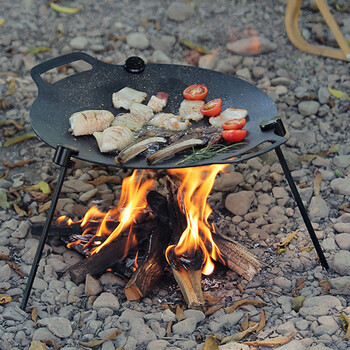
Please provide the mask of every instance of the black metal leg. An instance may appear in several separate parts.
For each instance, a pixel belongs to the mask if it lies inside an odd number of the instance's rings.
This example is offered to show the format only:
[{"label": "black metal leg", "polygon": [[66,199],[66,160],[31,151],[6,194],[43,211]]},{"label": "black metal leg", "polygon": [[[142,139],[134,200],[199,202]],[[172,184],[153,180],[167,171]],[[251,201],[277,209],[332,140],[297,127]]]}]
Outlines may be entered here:
[{"label": "black metal leg", "polygon": [[61,166],[61,170],[59,176],[48,213],[43,229],[31,269],[28,279],[26,287],[20,307],[23,311],[26,307],[29,297],[34,280],[36,274],[48,233],[53,217],[57,204],[66,173],[67,169],[68,168],[75,164],[70,160],[71,156],[76,155],[78,151],[69,147],[65,146],[57,145],[56,152],[53,161],[57,164]]},{"label": "black metal leg", "polygon": [[280,147],[276,147],[275,150],[278,158],[290,187],[295,200],[300,211],[305,224],[308,231],[317,253],[320,260],[321,264],[325,269],[329,269],[329,266],[323,252],[311,223],[308,215],[295,184],[281,149]]}]

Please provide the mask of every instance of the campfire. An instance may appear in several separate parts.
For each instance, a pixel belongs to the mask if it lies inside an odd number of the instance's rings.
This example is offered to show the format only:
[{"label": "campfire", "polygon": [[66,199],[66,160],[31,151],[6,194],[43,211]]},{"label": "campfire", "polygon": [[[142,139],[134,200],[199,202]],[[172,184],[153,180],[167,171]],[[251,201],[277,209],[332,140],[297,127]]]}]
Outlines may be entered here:
[{"label": "campfire", "polygon": [[205,304],[201,284],[201,275],[211,275],[218,264],[226,266],[249,280],[260,270],[260,265],[254,256],[237,243],[216,233],[213,224],[208,221],[212,211],[207,202],[217,174],[223,171],[226,165],[210,165],[210,166],[168,170],[166,178],[166,196],[154,190],[155,186],[154,172],[135,170],[132,175],[123,180],[121,195],[118,205],[107,212],[102,212],[96,207],[91,207],[81,221],[73,221],[66,216],[58,217],[56,225],[59,229],[69,229],[71,233],[67,246],[85,255],[86,259],[72,266],[69,271],[73,281],[77,283],[84,282],[87,274],[98,275],[109,269],[129,280],[125,288],[125,294],[128,300],[139,300],[155,288],[169,265],[186,302],[189,307],[200,307]]}]

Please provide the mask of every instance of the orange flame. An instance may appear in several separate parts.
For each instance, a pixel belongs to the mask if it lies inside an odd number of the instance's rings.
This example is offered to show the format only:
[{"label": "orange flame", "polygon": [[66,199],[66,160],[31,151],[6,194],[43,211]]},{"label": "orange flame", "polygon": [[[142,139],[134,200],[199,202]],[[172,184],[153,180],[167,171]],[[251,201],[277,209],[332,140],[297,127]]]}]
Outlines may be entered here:
[{"label": "orange flame", "polygon": [[198,167],[168,170],[172,174],[176,175],[182,179],[182,183],[179,189],[178,196],[178,203],[182,199],[186,214],[187,226],[185,230],[182,234],[177,245],[169,246],[166,251],[167,260],[169,250],[174,247],[174,253],[178,256],[185,253],[192,254],[199,249],[203,252],[204,258],[202,268],[202,273],[206,275],[212,274],[215,266],[211,260],[219,260],[223,261],[219,249],[214,242],[212,236],[208,219],[212,211],[210,207],[207,203],[207,199],[213,186],[217,174],[227,166],[225,165],[213,165],[206,167]]},{"label": "orange flame", "polygon": [[[94,221],[101,222],[94,236],[108,236],[104,243],[97,241],[94,244],[98,246],[94,246],[89,253],[93,254],[97,253],[106,245],[115,239],[124,230],[132,226],[134,220],[141,211],[147,207],[146,196],[148,191],[152,189],[153,183],[152,179],[144,180],[145,170],[139,173],[136,169],[132,175],[124,179],[122,183],[122,187],[121,196],[117,207],[110,210],[106,213],[101,212],[95,207],[91,207],[86,213],[83,219],[76,222],[82,227],[86,226],[83,235],[90,231],[89,224]],[[130,228],[128,236],[128,244],[126,245],[126,249],[130,248],[133,244],[138,243]],[[107,227],[107,222],[112,220],[119,223],[117,227],[111,232]],[[61,216],[56,220],[60,223],[66,220],[67,216]],[[66,223],[70,225],[74,222],[69,218]],[[125,257],[129,251],[125,251],[124,255]]]}]

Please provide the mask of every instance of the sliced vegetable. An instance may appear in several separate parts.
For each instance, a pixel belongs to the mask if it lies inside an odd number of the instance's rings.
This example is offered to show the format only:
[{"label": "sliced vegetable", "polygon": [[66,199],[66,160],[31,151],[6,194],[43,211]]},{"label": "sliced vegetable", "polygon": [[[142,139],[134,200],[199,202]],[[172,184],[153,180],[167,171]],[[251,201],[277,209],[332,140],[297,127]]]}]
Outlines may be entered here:
[{"label": "sliced vegetable", "polygon": [[212,117],[216,116],[220,114],[222,109],[222,100],[219,98],[217,98],[206,103],[200,110],[203,115],[207,116]]},{"label": "sliced vegetable", "polygon": [[183,92],[183,95],[185,99],[192,100],[204,100],[208,93],[208,89],[205,85],[201,84],[194,84],[196,85],[191,85],[186,88]]},{"label": "sliced vegetable", "polygon": [[234,143],[239,142],[243,140],[247,134],[247,130],[239,129],[241,130],[223,130],[222,132],[222,136],[224,139],[225,140],[231,143]]},{"label": "sliced vegetable", "polygon": [[223,129],[228,130],[237,130],[241,129],[245,126],[246,122],[246,119],[244,118],[240,118],[242,119],[233,119],[229,120],[222,124]]}]

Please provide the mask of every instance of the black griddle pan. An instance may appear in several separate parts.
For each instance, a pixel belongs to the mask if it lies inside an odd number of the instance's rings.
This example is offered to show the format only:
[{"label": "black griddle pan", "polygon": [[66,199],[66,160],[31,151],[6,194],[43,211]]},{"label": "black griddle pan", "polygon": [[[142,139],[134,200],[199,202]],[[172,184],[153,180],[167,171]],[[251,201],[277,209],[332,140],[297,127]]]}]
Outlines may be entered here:
[{"label": "black griddle pan", "polygon": [[[92,135],[86,136],[74,137],[69,130],[69,116],[75,112],[90,109],[105,109],[110,111],[115,115],[127,111],[115,109],[112,104],[112,94],[125,87],[130,87],[147,93],[146,104],[150,97],[160,91],[165,92],[169,94],[168,106],[162,111],[176,114],[183,99],[182,91],[188,86],[194,84],[205,84],[209,91],[206,101],[220,97],[223,101],[223,110],[230,107],[247,109],[249,114],[245,128],[248,132],[244,145],[239,149],[225,153],[221,153],[211,158],[194,163],[187,163],[177,164],[186,154],[190,154],[192,150],[187,150],[153,165],[147,165],[145,155],[141,154],[127,163],[122,167],[140,169],[165,169],[225,163],[233,163],[248,159],[269,151],[283,144],[287,139],[275,134],[273,130],[261,131],[260,123],[271,119],[278,114],[274,103],[266,94],[251,84],[237,77],[206,69],[190,66],[167,64],[145,64],[142,72],[137,73],[127,69],[122,65],[108,64],[94,58],[84,52],[75,52],[48,60],[34,67],[31,71],[32,77],[38,88],[38,96],[30,109],[30,122],[34,131],[41,140],[53,148],[60,144],[74,147],[79,150],[78,159],[107,166],[121,166],[113,161],[117,153],[100,153],[95,139]],[[44,81],[40,75],[52,69],[78,60],[82,60],[90,64],[92,69],[68,76],[52,84]],[[193,123],[193,127],[209,124],[205,117],[201,122]],[[261,144],[268,140],[268,144]]]}]

